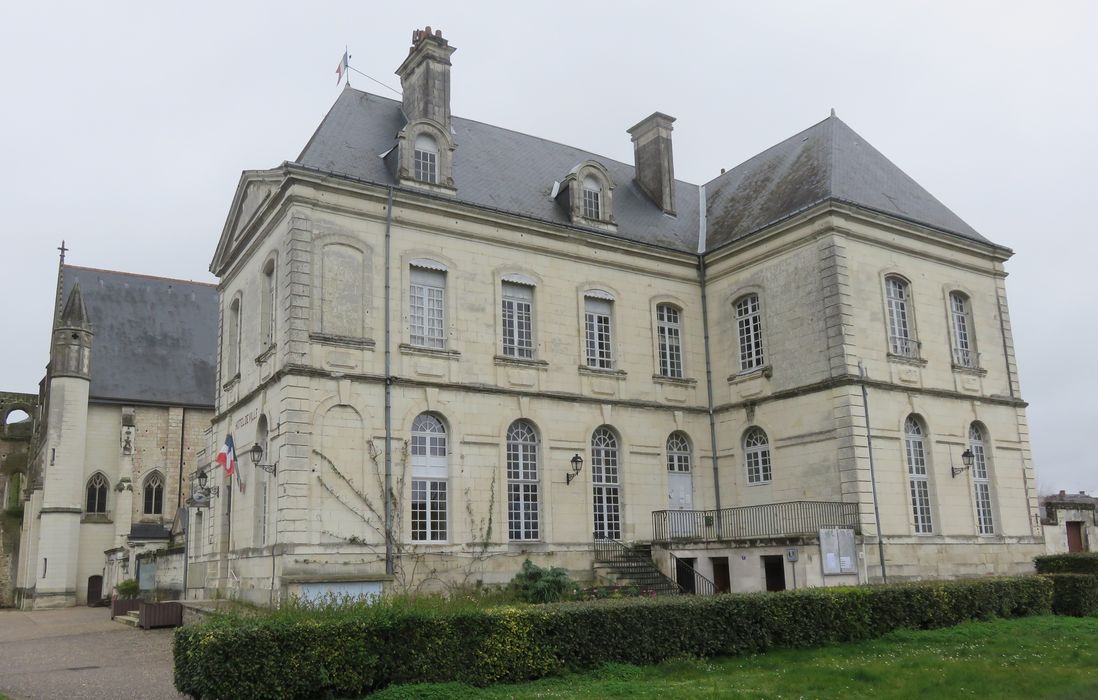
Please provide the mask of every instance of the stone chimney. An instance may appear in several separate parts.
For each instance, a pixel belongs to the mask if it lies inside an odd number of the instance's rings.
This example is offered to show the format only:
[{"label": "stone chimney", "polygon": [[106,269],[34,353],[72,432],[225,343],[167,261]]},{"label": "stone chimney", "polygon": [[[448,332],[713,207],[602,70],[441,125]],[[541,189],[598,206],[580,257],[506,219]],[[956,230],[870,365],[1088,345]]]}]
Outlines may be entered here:
[{"label": "stone chimney", "polygon": [[422,30],[414,30],[412,34],[412,45],[406,58],[396,72],[401,81],[403,96],[402,110],[409,122],[427,119],[434,121],[449,134],[451,126],[450,99],[450,57],[455,50],[443,37],[440,30],[433,31],[430,26]]},{"label": "stone chimney", "polygon": [[656,112],[628,130],[634,144],[635,162],[635,180],[650,198],[667,214],[675,214],[674,196],[675,192],[671,131],[674,118],[660,112]]}]

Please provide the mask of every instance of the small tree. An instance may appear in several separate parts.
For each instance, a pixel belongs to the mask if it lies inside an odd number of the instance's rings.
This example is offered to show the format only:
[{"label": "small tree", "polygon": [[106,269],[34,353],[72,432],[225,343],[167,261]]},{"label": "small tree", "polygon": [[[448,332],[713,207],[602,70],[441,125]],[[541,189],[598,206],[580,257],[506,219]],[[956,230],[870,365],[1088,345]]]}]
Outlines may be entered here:
[{"label": "small tree", "polygon": [[140,588],[138,582],[134,579],[127,579],[122,581],[115,586],[115,590],[118,592],[119,596],[125,599],[131,599],[137,597],[140,593]]}]

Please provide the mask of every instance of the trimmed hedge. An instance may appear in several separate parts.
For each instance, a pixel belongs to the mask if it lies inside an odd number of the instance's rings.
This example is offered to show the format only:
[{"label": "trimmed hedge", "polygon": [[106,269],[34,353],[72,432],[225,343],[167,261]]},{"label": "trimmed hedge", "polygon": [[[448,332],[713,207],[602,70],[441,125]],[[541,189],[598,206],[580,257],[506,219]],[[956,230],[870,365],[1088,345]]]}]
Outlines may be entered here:
[{"label": "trimmed hedge", "polygon": [[387,603],[310,617],[299,614],[224,619],[175,631],[175,687],[194,698],[281,698],[358,697],[391,684],[454,681],[480,686],[498,682],[520,682],[567,671],[585,670],[610,662],[649,664],[682,654],[701,657],[757,653],[771,648],[809,647],[876,637],[899,628],[927,629],[953,625],[969,620],[1049,613],[1054,589],[1050,577],[1035,576],[849,588],[820,588],[778,593],[617,600],[479,609],[424,609]]},{"label": "trimmed hedge", "polygon": [[1098,575],[1065,573],[1045,575],[1052,580],[1054,586],[1052,607],[1055,614],[1080,617],[1085,616],[1098,616]]},{"label": "trimmed hedge", "polygon": [[1037,573],[1042,574],[1065,574],[1065,573],[1098,575],[1098,553],[1092,552],[1074,553],[1039,556],[1034,559]]}]

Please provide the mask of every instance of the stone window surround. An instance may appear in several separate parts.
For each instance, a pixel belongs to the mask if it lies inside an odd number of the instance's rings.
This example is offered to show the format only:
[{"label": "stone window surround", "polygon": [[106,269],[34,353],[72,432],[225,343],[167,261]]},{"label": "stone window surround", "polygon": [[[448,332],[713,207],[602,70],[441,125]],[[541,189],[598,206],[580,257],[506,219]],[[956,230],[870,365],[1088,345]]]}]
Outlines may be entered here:
[{"label": "stone window surround", "polygon": [[[451,135],[431,119],[421,119],[407,124],[397,137],[398,165],[397,176],[400,184],[449,194],[453,194],[456,190],[454,183],[452,163],[455,146]],[[438,148],[437,159],[437,182],[429,183],[415,179],[415,144],[419,135],[428,135],[434,140]]]}]

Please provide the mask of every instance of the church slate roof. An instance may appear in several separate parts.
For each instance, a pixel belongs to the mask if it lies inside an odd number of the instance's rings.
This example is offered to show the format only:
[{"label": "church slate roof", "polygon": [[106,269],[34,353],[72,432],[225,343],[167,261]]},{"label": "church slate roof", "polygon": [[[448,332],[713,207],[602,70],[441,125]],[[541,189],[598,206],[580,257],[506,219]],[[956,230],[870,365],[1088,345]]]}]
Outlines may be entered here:
[{"label": "church slate roof", "polygon": [[[699,251],[698,236],[705,235],[705,251],[738,240],[824,201],[842,202],[933,228],[980,243],[994,245],[989,242],[834,115],[728,171],[706,185],[705,233],[701,231],[698,186],[676,179],[676,216],[665,215],[635,184],[633,166],[572,147],[471,120],[453,117],[455,200],[559,224],[570,225],[568,213],[550,197],[552,187],[579,163],[591,159],[606,166],[615,184],[613,198],[618,237],[692,253]],[[384,185],[395,184],[395,179],[381,157],[396,145],[396,136],[405,124],[400,102],[349,88],[344,89],[296,161],[298,165]]]},{"label": "church slate roof", "polygon": [[214,285],[66,265],[62,269],[64,299],[78,283],[94,334],[92,342],[90,398],[102,400],[213,407],[215,390],[218,306],[217,290]]},{"label": "church slate roof", "polygon": [[981,243],[990,243],[838,118],[832,116],[770,148],[720,176],[706,185],[707,207],[707,250],[740,239],[828,199],[839,201],[931,227]]},{"label": "church slate roof", "polygon": [[[451,118],[454,135],[453,174],[456,191],[455,200],[563,225],[571,225],[568,213],[551,197],[554,181],[561,181],[576,165],[591,159],[606,167],[613,181],[614,214],[620,238],[696,253],[699,233],[698,186],[676,180],[675,200],[678,216],[668,216],[634,183],[634,166],[569,146],[455,116]],[[343,91],[295,163],[384,185],[397,184],[381,157],[396,145],[396,136],[405,124],[400,102],[349,88]]]}]

